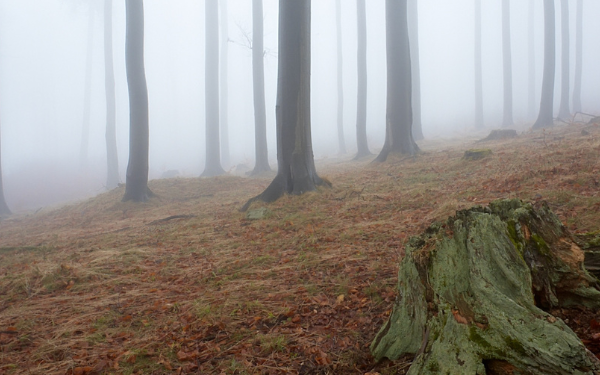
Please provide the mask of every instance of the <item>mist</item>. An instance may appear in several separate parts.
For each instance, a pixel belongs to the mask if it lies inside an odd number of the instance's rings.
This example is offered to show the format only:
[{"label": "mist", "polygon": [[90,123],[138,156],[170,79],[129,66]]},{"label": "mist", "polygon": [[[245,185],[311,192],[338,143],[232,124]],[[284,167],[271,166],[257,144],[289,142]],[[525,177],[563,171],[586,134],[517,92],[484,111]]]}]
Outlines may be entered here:
[{"label": "mist", "polygon": [[[103,18],[102,2],[91,0],[0,0],[0,120],[2,135],[2,172],[7,203],[16,213],[87,197],[103,192],[106,172]],[[145,58],[150,118],[150,179],[159,178],[167,171],[176,169],[181,177],[198,177],[205,165],[204,34],[204,2],[193,0],[145,0]],[[419,0],[419,36],[423,130],[426,140],[465,136],[473,133],[475,116],[474,61],[474,0]],[[312,2],[312,42],[311,111],[313,146],[316,160],[339,158],[349,161],[356,151],[357,44],[355,1],[342,0],[344,112],[344,129],[347,155],[340,155],[337,145],[336,32],[334,0],[321,0]],[[251,46],[252,17],[251,0],[228,0],[229,48],[229,124],[231,163],[222,167],[230,171],[254,166],[254,131]],[[385,0],[368,0],[367,5],[367,25],[368,77],[367,131],[371,152],[378,152],[385,138],[386,96]],[[503,102],[501,20],[501,0],[482,1],[484,115],[486,130],[501,127]],[[511,25],[514,119],[517,131],[527,131],[535,119],[528,114],[528,1],[511,1]],[[125,2],[113,2],[113,45],[117,108],[117,135],[120,176],[124,183],[128,157],[129,127],[128,91],[125,70]],[[265,87],[267,114],[267,135],[271,167],[276,169],[275,106],[277,84],[278,0],[264,0]],[[600,78],[594,63],[600,59],[597,17],[600,13],[600,2],[585,0],[584,4],[582,112],[597,115],[600,111]],[[82,168],[79,158],[82,130],[89,11],[94,12],[91,109],[88,158]],[[543,62],[543,12],[541,0],[535,0],[536,105],[539,105]],[[560,7],[556,5],[557,44],[555,98],[555,114],[560,100]],[[570,4],[571,34],[571,74],[573,78],[575,53],[575,5]]]}]

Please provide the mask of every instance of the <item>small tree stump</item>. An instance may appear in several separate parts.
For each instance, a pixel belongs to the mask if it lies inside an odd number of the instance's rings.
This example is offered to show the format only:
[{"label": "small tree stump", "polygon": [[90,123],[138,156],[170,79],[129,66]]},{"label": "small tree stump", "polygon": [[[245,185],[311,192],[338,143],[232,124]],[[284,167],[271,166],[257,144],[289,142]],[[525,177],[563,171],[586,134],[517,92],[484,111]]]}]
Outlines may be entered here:
[{"label": "small tree stump", "polygon": [[377,335],[371,346],[373,357],[395,359],[407,354],[417,355],[408,374],[594,374],[600,371],[600,363],[585,347],[574,333],[560,320],[539,308],[581,305],[593,308],[600,307],[600,294],[595,279],[588,274],[583,266],[584,255],[566,229],[544,203],[535,208],[518,200],[503,200],[490,203],[489,207],[477,207],[459,212],[442,224],[434,224],[420,237],[411,238],[399,271],[399,295],[390,318]]},{"label": "small tree stump", "polygon": [[473,161],[482,159],[492,154],[492,150],[488,149],[471,149],[466,151],[465,152],[463,158],[464,160]]}]

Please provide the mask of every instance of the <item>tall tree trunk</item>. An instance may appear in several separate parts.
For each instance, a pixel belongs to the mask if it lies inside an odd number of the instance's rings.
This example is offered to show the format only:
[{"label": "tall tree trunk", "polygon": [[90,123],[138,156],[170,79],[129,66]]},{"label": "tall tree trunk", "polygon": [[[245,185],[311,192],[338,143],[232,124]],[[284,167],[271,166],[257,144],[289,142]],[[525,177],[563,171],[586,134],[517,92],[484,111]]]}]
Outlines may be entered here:
[{"label": "tall tree trunk", "polygon": [[577,0],[576,29],[576,50],[575,71],[573,95],[573,112],[578,113],[582,111],[581,98],[582,71],[583,31],[583,0]]},{"label": "tall tree trunk", "polygon": [[502,0],[502,28],[503,50],[503,64],[504,86],[504,99],[503,122],[503,127],[509,127],[514,124],[513,117],[512,71],[511,35],[510,18],[510,0]]},{"label": "tall tree trunk", "polygon": [[571,116],[569,103],[570,99],[570,55],[569,10],[569,6],[567,0],[561,0],[561,45],[562,49],[561,58],[561,98],[558,117],[564,120],[570,120]]},{"label": "tall tree trunk", "polygon": [[115,83],[113,61],[112,32],[112,0],[105,0],[104,7],[104,46],[105,68],[105,84],[106,106],[106,131],[105,135],[107,155],[107,175],[106,188],[111,189],[116,188],[119,182],[118,161],[118,156],[116,138],[116,110]]},{"label": "tall tree trunk", "polygon": [[1,129],[0,131],[0,217],[2,216],[6,216],[11,214],[11,212],[6,202],[3,189],[2,170],[2,162],[1,141]]},{"label": "tall tree trunk", "polygon": [[153,195],[147,186],[148,180],[149,160],[149,128],[148,97],[144,61],[144,17],[143,0],[126,0],[126,67],[129,96],[130,120],[129,159],[126,175],[126,189],[123,201],[145,202]]},{"label": "tall tree trunk", "polygon": [[343,109],[344,100],[343,95],[343,68],[342,41],[341,8],[341,0],[336,0],[336,16],[337,38],[337,120],[338,140],[339,154],[345,154],[346,150],[344,132]]},{"label": "tall tree trunk", "polygon": [[266,126],[265,91],[264,84],[264,73],[263,12],[263,7],[262,0],[253,0],[252,4],[253,20],[253,41],[252,45],[253,79],[254,110],[255,126],[255,151],[256,159],[254,169],[251,174],[254,175],[271,170],[268,159],[268,152]]},{"label": "tall tree trunk", "polygon": [[87,166],[88,149],[89,141],[89,133],[91,117],[91,93],[92,77],[93,55],[94,23],[94,12],[91,6],[89,10],[88,30],[86,51],[86,64],[84,90],[84,103],[82,125],[82,132],[79,158],[81,170],[85,170]]},{"label": "tall tree trunk", "polygon": [[413,119],[412,106],[411,65],[407,13],[407,0],[386,0],[386,40],[387,62],[387,85],[386,136],[383,149],[375,160],[381,162],[386,160],[390,152],[413,155],[420,150],[412,137],[412,123]]},{"label": "tall tree trunk", "polygon": [[367,41],[366,18],[366,13],[365,0],[356,0],[357,6],[357,40],[358,44],[357,53],[357,72],[358,76],[357,89],[357,121],[356,125],[357,143],[357,152],[356,159],[371,155],[368,145],[366,127],[367,105],[367,50],[366,45]]},{"label": "tall tree trunk", "polygon": [[206,40],[205,47],[205,111],[206,151],[206,160],[205,169],[201,176],[208,177],[220,175],[226,172],[221,168],[220,155],[219,116],[219,50],[218,9],[218,0],[205,0],[205,36]]},{"label": "tall tree trunk", "polygon": [[532,128],[535,129],[550,127],[554,126],[553,117],[553,107],[554,95],[555,73],[555,13],[554,0],[544,0],[544,65],[542,87],[540,107],[538,117]]},{"label": "tall tree trunk", "polygon": [[475,4],[475,42],[474,55],[475,89],[475,127],[478,129],[484,129],[483,99],[483,87],[482,64],[482,32],[481,0],[474,0]]},{"label": "tall tree trunk", "polygon": [[228,119],[228,45],[229,41],[228,30],[228,5],[227,0],[220,0],[220,11],[221,15],[220,22],[221,46],[220,53],[220,117],[221,141],[221,148],[222,162],[226,167],[230,164],[229,132]]},{"label": "tall tree trunk", "polygon": [[528,106],[529,116],[532,120],[535,116],[536,108],[535,100],[536,94],[535,84],[536,80],[535,63],[535,0],[529,0],[529,6],[528,37]]},{"label": "tall tree trunk", "polygon": [[421,103],[420,55],[419,44],[419,35],[418,8],[419,0],[408,0],[408,22],[410,46],[412,80],[412,101],[413,117],[412,132],[414,140],[420,140],[424,139],[422,130]]},{"label": "tall tree trunk", "polygon": [[327,184],[317,175],[314,162],[311,135],[310,108],[310,80],[311,60],[310,56],[311,34],[311,0],[279,0],[279,36],[278,81],[276,112],[277,126],[278,171],[276,177],[262,194],[249,200],[241,210],[247,210],[251,203],[257,200],[269,202],[274,201],[286,193],[291,194],[301,194],[314,190],[320,185]]}]

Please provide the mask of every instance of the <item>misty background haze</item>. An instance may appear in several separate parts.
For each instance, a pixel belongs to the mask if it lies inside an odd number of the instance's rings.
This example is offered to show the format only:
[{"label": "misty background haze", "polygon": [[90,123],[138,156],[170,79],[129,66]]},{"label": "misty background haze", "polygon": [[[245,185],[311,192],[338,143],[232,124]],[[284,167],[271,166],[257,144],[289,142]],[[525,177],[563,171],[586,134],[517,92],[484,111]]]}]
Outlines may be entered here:
[{"label": "misty background haze", "polygon": [[[104,72],[102,2],[97,0],[0,0],[0,119],[2,130],[2,166],[6,199],[12,210],[20,211],[104,192],[106,167]],[[166,170],[178,170],[181,176],[196,177],[203,171],[205,154],[204,107],[204,2],[195,0],[145,0],[145,59],[150,111],[150,178],[159,178]],[[474,0],[419,0],[419,35],[423,131],[426,139],[453,137],[466,134],[474,129]],[[252,31],[252,2],[248,0],[228,0],[229,48],[229,125],[231,164],[222,166],[228,171],[240,164],[254,166],[254,124],[251,51],[247,43]],[[312,1],[312,131],[315,160],[338,157],[337,135],[336,44],[335,0]],[[385,137],[386,70],[385,54],[385,0],[367,0],[368,95],[367,129],[371,152],[378,153]],[[501,0],[482,0],[484,114],[486,129],[500,128],[502,122],[503,97],[502,79]],[[511,1],[511,30],[513,79],[514,121],[519,130],[528,129],[535,119],[529,116],[527,93],[528,71],[528,1]],[[356,151],[356,1],[342,0],[344,111],[344,129],[348,160]],[[123,183],[127,164],[129,128],[127,85],[125,73],[125,4],[117,0],[113,10],[113,44],[117,107],[117,135],[120,175]],[[582,109],[584,113],[599,114],[600,77],[595,66],[600,59],[597,17],[600,13],[600,2],[584,0]],[[264,0],[265,82],[269,154],[272,168],[276,168],[275,111],[277,60],[278,0]],[[81,171],[79,160],[84,104],[84,89],[89,11],[94,10],[91,120],[87,166]],[[535,6],[536,105],[539,105],[543,60],[543,0],[534,0]],[[555,100],[555,114],[560,100],[560,5],[556,2],[557,42]],[[574,72],[576,1],[570,0],[571,38],[571,76]]]}]

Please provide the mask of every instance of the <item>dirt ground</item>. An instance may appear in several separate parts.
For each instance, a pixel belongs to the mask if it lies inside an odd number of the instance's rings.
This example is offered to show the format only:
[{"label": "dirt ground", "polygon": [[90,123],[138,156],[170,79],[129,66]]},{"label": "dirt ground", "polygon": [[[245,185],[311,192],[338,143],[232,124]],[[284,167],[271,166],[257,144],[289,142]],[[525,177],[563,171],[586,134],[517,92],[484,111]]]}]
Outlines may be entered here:
[{"label": "dirt ground", "polygon": [[[158,196],[145,204],[121,203],[122,187],[82,202],[36,212],[18,214],[0,222],[0,374],[367,374],[403,374],[410,365],[410,358],[376,364],[368,352],[372,338],[386,320],[396,296],[397,272],[405,241],[428,227],[433,221],[445,219],[457,210],[503,198],[546,200],[573,234],[600,230],[600,129],[595,125],[573,124],[542,132],[522,132],[517,138],[477,143],[475,138],[426,140],[421,146],[423,152],[414,158],[394,156],[384,164],[351,161],[352,157],[318,161],[318,172],[332,182],[334,187],[299,196],[287,196],[272,204],[254,203],[250,210],[265,208],[264,217],[251,221],[238,208],[268,185],[273,175],[250,178],[227,176],[205,179],[178,178],[152,181],[149,186]],[[551,312],[566,321],[594,354],[600,355],[600,312],[576,309]],[[463,160],[465,150],[489,148],[493,153],[479,160]]]}]

